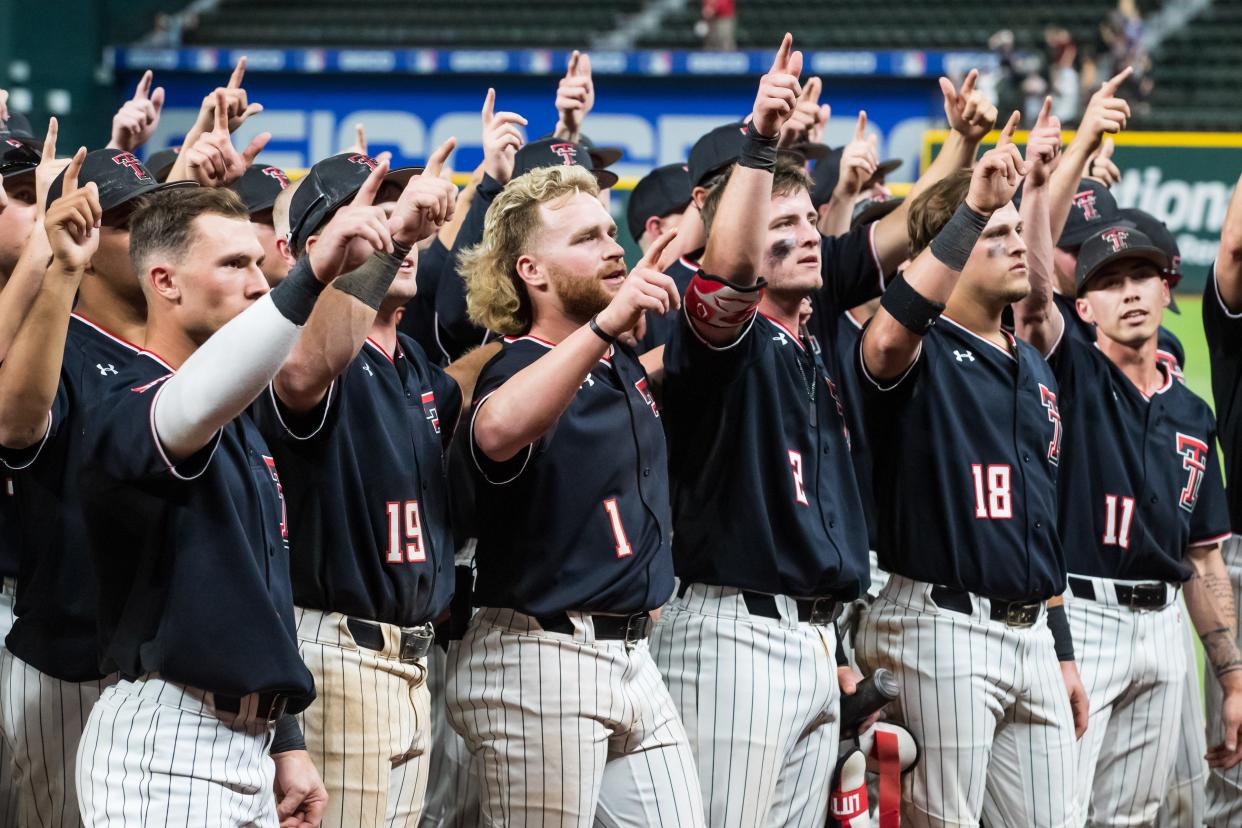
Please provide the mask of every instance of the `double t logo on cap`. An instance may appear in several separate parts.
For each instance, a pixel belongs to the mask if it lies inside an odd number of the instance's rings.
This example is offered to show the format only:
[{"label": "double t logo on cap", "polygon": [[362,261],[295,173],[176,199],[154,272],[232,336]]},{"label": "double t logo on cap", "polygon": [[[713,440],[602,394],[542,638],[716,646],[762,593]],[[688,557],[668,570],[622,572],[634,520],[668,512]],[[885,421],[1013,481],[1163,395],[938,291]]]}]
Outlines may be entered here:
[{"label": "double t logo on cap", "polygon": [[561,157],[564,165],[577,165],[576,157],[577,155],[577,147],[572,143],[556,143],[549,146],[550,150]]},{"label": "double t logo on cap", "polygon": [[1128,230],[1118,227],[1113,227],[1100,234],[1100,239],[1109,243],[1114,253],[1119,252],[1127,246],[1126,242],[1130,234]]},{"label": "double t logo on cap", "polygon": [[1096,208],[1096,196],[1094,192],[1090,190],[1086,190],[1073,195],[1073,203],[1082,211],[1084,220],[1093,220],[1099,218],[1100,214]]},{"label": "double t logo on cap", "polygon": [[151,177],[137,157],[128,152],[121,152],[113,157],[113,163],[123,166],[131,170],[138,179],[143,180],[151,180]]}]

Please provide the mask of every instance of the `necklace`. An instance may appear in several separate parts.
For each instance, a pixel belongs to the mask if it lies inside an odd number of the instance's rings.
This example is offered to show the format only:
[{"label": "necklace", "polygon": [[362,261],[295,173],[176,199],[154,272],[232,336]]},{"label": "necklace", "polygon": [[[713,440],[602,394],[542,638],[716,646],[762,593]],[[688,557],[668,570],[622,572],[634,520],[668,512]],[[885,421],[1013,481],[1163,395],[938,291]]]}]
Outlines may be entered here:
[{"label": "necklace", "polygon": [[817,426],[816,390],[817,389],[815,361],[810,346],[805,337],[801,337],[805,352],[810,363],[809,375],[803,364],[802,353],[795,349],[795,360],[799,373],[806,388],[810,404],[809,407],[811,426]]}]

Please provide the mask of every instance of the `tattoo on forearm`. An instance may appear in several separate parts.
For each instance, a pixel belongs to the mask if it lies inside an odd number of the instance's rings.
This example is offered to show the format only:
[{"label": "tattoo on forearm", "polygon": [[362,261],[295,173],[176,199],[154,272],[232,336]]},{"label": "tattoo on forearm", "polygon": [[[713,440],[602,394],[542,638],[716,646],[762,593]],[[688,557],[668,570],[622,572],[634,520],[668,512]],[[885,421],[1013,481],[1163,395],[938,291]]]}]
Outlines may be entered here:
[{"label": "tattoo on forearm", "polygon": [[1200,580],[1202,587],[1220,614],[1233,629],[1236,634],[1235,609],[1233,591],[1230,581],[1226,575],[1209,572],[1203,574]]},{"label": "tattoo on forearm", "polygon": [[1233,632],[1228,627],[1221,627],[1201,634],[1201,638],[1207,660],[1212,666],[1215,673],[1218,677],[1226,673],[1242,670],[1242,653],[1239,649]]}]

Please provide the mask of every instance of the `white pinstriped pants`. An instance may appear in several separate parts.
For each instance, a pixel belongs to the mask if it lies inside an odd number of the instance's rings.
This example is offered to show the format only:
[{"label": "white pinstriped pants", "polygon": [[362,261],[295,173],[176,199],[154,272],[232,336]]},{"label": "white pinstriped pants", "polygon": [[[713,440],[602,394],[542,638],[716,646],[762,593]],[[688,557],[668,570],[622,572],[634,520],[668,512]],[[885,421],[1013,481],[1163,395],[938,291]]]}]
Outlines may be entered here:
[{"label": "white pinstriped pants", "polygon": [[0,715],[0,727],[12,756],[12,785],[17,804],[17,824],[23,828],[74,828],[81,825],[74,770],[79,741],[91,710],[109,681],[66,682],[45,674],[3,649],[0,653],[0,681],[4,702]]},{"label": "white pinstriped pants", "polygon": [[1208,768],[1205,758],[1206,748],[1206,730],[1204,713],[1202,675],[1196,653],[1197,635],[1183,605],[1182,638],[1186,664],[1186,686],[1183,692],[1180,732],[1173,774],[1166,797],[1157,813],[1155,825],[1159,828],[1198,828],[1203,824],[1206,810],[1206,787]]},{"label": "white pinstriped pants", "polygon": [[829,792],[839,743],[839,686],[836,668],[834,627],[799,623],[793,599],[775,595],[780,620],[750,614],[738,589],[690,583],[683,595],[665,606],[652,639],[653,654],[690,735],[710,825],[743,828],[790,826],[819,828],[825,824]]},{"label": "white pinstriped pants", "polygon": [[939,608],[928,595],[933,586],[894,574],[860,621],[854,650],[862,671],[869,674],[881,666],[894,671],[900,684],[899,697],[885,709],[890,718],[907,726],[920,746],[919,763],[903,777],[902,820],[906,826],[978,826],[981,816],[987,826],[1059,828],[1073,824],[1074,732],[1068,696],[1043,612],[1033,627],[1017,628],[989,619],[989,601],[971,596],[972,615]]},{"label": "white pinstriped pants", "polygon": [[458,641],[450,640],[446,651],[438,645],[432,647],[428,660],[428,687],[431,697],[432,723],[432,745],[428,777],[428,791],[423,811],[418,828],[476,828],[479,824],[479,783],[473,772],[471,757],[464,741],[448,722],[446,701],[448,653],[454,652],[459,645]]},{"label": "white pinstriped pants", "polygon": [[479,609],[461,642],[449,657],[449,681],[446,699],[449,720],[471,751],[481,787],[482,825],[551,828],[587,828],[597,819],[606,827],[680,826],[698,828],[705,824],[691,753],[683,727],[644,641],[628,649],[623,641],[596,641],[590,616],[570,612],[574,634],[546,633],[532,617],[506,609]]},{"label": "white pinstriped pants", "polygon": [[295,607],[299,652],[314,677],[317,694],[315,702],[297,716],[310,754],[330,795],[322,825],[345,828],[416,828],[426,794],[430,741],[430,697],[426,681],[426,660],[408,664],[400,661],[400,627],[383,623],[384,651],[374,651],[356,644],[344,614]]},{"label": "white pinstriped pants", "polygon": [[[1207,787],[1207,811],[1205,823],[1210,828],[1235,828],[1242,823],[1242,763],[1232,769],[1224,770],[1214,768],[1210,770]],[[1237,615],[1236,622],[1242,623],[1242,536],[1235,535],[1224,544],[1223,555],[1232,586]],[[1214,676],[1210,675],[1205,680],[1207,739],[1209,746],[1223,742],[1220,714],[1222,698],[1219,685]],[[1239,645],[1242,646],[1242,632],[1239,633]]]},{"label": "white pinstriped pants", "polygon": [[[0,828],[18,828],[18,797],[13,786],[13,756],[6,739],[0,737]],[[0,593],[0,651],[14,621],[13,609],[16,585],[16,580],[12,578],[4,578]],[[3,712],[7,704],[7,692],[2,681],[0,684],[0,722],[3,722]]]},{"label": "white pinstriped pants", "polygon": [[208,692],[164,681],[153,674],[132,682],[123,680],[106,688],[92,710],[81,739],[77,763],[77,781],[82,819],[91,828],[131,828],[135,826],[177,826],[181,828],[276,828],[278,823],[274,793],[274,764],[268,753],[274,729],[255,717],[256,695],[244,697],[238,715],[217,713]]},{"label": "white pinstriped pants", "polygon": [[1117,605],[1111,582],[1091,577],[1097,600],[1068,596],[1067,610],[1082,682],[1089,698],[1089,727],[1078,744],[1075,802],[1080,818],[1090,825],[1152,825],[1172,777],[1180,736],[1181,713],[1187,675],[1180,604],[1175,600],[1161,610],[1135,610]]}]

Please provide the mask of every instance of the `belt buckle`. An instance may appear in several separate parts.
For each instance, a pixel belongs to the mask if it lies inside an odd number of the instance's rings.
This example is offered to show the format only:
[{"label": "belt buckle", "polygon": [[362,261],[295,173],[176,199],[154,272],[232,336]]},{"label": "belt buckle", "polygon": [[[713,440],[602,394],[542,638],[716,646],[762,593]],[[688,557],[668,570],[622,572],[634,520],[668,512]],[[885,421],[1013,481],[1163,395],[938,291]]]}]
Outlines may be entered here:
[{"label": "belt buckle", "polygon": [[1010,627],[1028,627],[1033,626],[1038,617],[1039,609],[1039,604],[1020,604],[1012,603],[1006,606],[1005,623]]},{"label": "belt buckle", "polygon": [[809,625],[828,626],[835,622],[839,614],[841,604],[833,598],[814,598],[812,603],[808,619]]},{"label": "belt buckle", "polygon": [[1127,605],[1130,609],[1154,609],[1163,606],[1167,598],[1164,584],[1136,584],[1130,588],[1130,600]]},{"label": "belt buckle", "polygon": [[426,656],[434,639],[434,632],[429,629],[431,625],[425,624],[407,631],[401,631],[401,644],[400,661],[405,662],[414,662]]},{"label": "belt buckle", "polygon": [[266,724],[269,726],[275,725],[278,720],[282,718],[287,708],[288,697],[277,693],[272,699],[266,714]]},{"label": "belt buckle", "polygon": [[645,613],[639,613],[631,616],[627,619],[624,631],[624,641],[626,649],[631,649],[635,647],[646,637],[650,622],[650,616]]}]

